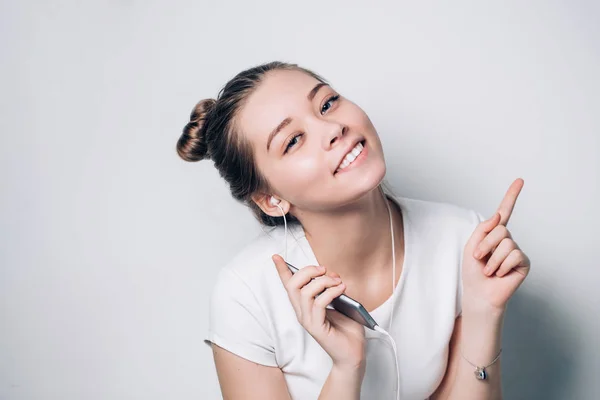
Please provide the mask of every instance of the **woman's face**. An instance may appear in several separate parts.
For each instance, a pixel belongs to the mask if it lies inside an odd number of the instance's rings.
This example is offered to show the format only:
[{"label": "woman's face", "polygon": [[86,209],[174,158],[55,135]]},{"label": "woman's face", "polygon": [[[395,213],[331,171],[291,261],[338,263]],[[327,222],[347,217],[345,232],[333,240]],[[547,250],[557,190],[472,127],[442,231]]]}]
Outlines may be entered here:
[{"label": "woman's face", "polygon": [[[238,127],[253,147],[256,165],[274,190],[274,195],[290,204],[292,212],[333,210],[359,199],[377,187],[383,178],[386,170],[383,152],[377,132],[365,112],[355,104],[338,93],[331,87],[300,71],[290,70],[269,71],[258,87],[250,96],[238,115]],[[363,146],[362,152],[351,163],[346,157],[360,142]],[[280,211],[276,210],[268,214],[278,215]]]}]

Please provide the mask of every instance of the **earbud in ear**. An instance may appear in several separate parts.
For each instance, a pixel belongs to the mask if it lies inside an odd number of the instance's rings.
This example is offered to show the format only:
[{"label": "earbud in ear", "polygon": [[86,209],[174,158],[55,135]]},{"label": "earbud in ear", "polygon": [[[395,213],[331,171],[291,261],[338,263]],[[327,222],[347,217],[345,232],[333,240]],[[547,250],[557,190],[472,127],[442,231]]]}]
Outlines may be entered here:
[{"label": "earbud in ear", "polygon": [[280,202],[281,201],[277,199],[273,196],[271,196],[270,200],[270,204],[274,206],[277,206]]}]

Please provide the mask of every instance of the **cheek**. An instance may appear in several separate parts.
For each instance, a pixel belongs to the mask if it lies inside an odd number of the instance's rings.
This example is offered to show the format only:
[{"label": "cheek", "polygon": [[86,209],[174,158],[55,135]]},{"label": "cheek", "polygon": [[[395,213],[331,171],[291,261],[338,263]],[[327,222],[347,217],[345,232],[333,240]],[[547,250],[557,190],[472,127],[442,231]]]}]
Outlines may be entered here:
[{"label": "cheek", "polygon": [[271,171],[272,184],[279,189],[283,196],[291,200],[294,199],[301,202],[307,192],[315,187],[323,184],[327,177],[332,177],[328,166],[322,158],[307,156],[297,154],[286,163]]},{"label": "cheek", "polygon": [[305,157],[297,157],[293,165],[292,169],[297,171],[294,175],[299,175],[298,178],[300,180],[308,180],[316,178],[318,175],[322,175],[325,171],[326,166],[324,160],[314,157],[307,156]]},{"label": "cheek", "polygon": [[305,190],[307,186],[308,186],[323,179],[324,176],[327,171],[327,167],[323,160],[316,157],[304,156],[298,156],[286,166],[285,170],[281,170],[280,173],[283,177],[283,182],[282,183],[292,190],[298,192]]},{"label": "cheek", "polygon": [[377,138],[377,143],[379,138],[375,128],[372,122],[366,113],[359,107],[351,103],[344,111],[344,119],[350,126],[352,128],[364,135],[372,139],[373,137]]}]

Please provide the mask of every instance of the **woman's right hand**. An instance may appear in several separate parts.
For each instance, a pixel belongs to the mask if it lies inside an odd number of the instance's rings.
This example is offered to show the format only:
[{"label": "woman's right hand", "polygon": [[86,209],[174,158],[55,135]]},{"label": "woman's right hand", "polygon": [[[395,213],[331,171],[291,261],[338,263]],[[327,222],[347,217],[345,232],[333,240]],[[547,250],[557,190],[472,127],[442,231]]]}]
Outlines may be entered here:
[{"label": "woman's right hand", "polygon": [[272,258],[297,316],[298,321],[332,358],[334,366],[353,369],[365,367],[365,334],[363,325],[334,310],[325,308],[330,302],[344,292],[345,286],[337,274],[333,273],[326,273],[326,268],[321,266],[308,266],[300,269],[294,274],[288,269],[287,265],[281,256],[275,254]]}]

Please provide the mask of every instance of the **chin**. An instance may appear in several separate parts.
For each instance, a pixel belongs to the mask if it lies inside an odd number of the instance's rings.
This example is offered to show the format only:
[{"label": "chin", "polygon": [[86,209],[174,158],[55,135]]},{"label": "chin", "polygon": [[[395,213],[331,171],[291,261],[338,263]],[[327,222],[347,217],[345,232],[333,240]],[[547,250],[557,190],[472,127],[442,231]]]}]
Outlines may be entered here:
[{"label": "chin", "polygon": [[349,196],[354,200],[362,198],[378,188],[385,177],[386,173],[386,167],[385,163],[382,159],[380,162],[372,163],[367,170],[360,174],[356,174],[356,177],[353,179],[350,187],[347,186],[346,192],[351,191],[353,194]]}]

